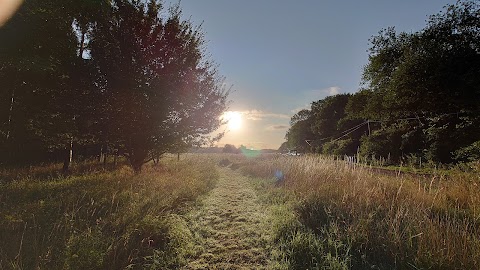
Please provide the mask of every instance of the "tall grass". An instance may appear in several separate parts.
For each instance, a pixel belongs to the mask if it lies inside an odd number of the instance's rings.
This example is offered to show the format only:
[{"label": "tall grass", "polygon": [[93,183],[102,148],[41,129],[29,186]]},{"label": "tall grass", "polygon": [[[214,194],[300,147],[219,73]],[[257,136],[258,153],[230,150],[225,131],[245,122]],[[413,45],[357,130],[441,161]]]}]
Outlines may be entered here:
[{"label": "tall grass", "polygon": [[192,244],[190,232],[180,216],[196,198],[212,188],[218,176],[212,161],[188,158],[179,162],[168,160],[156,167],[148,165],[141,174],[135,175],[129,167],[123,166],[113,171],[97,170],[70,176],[52,175],[48,173],[48,168],[31,169],[35,171],[44,171],[48,177],[35,178],[30,176],[19,178],[22,172],[4,173],[2,175],[18,175],[12,179],[0,183],[0,268],[11,269],[113,269],[150,267],[155,268],[175,268],[183,264]]},{"label": "tall grass", "polygon": [[[272,179],[276,172],[282,171],[284,178],[276,181],[276,186],[282,186],[295,202],[294,210],[300,225],[285,225],[287,229],[278,230],[277,241],[284,244],[285,256],[295,265],[303,255],[309,262],[303,262],[303,267],[313,268],[392,269],[480,269],[480,164],[472,164],[468,172],[457,170],[452,171],[447,178],[441,175],[424,176],[406,175],[395,176],[380,174],[365,167],[355,167],[344,162],[318,156],[288,157],[272,157],[246,161],[243,168],[244,172],[252,176]],[[337,262],[335,267],[326,265],[330,262]],[[319,257],[318,252],[324,253]]]}]

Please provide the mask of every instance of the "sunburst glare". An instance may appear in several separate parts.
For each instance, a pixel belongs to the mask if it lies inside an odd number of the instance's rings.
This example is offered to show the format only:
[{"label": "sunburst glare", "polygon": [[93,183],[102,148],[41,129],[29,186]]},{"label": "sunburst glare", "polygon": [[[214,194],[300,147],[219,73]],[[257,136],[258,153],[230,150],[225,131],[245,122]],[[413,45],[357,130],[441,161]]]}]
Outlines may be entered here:
[{"label": "sunburst glare", "polygon": [[228,127],[228,129],[233,131],[238,130],[241,128],[242,124],[242,117],[240,112],[234,111],[228,111],[223,114],[222,119],[227,122],[226,123]]}]

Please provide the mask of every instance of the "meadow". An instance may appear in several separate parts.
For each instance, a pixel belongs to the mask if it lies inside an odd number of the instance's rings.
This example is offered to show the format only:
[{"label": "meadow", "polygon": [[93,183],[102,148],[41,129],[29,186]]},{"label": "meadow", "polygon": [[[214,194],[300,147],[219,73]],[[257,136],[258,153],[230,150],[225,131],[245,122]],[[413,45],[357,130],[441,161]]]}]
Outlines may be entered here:
[{"label": "meadow", "polygon": [[294,157],[272,156],[264,159],[246,161],[242,168],[245,173],[256,178],[258,188],[264,194],[264,200],[274,207],[276,217],[274,222],[275,240],[280,248],[280,257],[293,269],[480,269],[480,163],[471,163],[458,168],[450,169],[448,174],[441,172],[426,175],[381,173],[367,166],[358,166],[328,157],[312,156]]},{"label": "meadow", "polygon": [[173,159],[165,159],[158,167],[147,164],[141,174],[134,174],[130,167],[123,165],[107,170],[95,162],[85,162],[73,165],[71,176],[64,176],[59,173],[61,164],[6,170],[0,171],[0,269],[137,269],[150,268],[154,269],[173,268],[183,264],[192,244],[191,234],[181,216],[196,200],[199,196],[206,193],[214,186],[218,176],[213,162],[206,159],[186,159],[179,162]]},{"label": "meadow", "polygon": [[[236,237],[261,247],[266,254],[251,251],[238,254],[254,254],[264,269],[480,269],[480,162],[469,163],[458,167],[426,174],[383,173],[370,167],[353,164],[323,156],[290,157],[273,154],[247,157],[241,154],[185,154],[179,162],[173,157],[163,159],[159,165],[147,164],[141,174],[136,174],[126,164],[105,168],[96,162],[75,163],[69,176],[59,173],[61,165],[49,165],[0,171],[0,269],[168,269],[208,267],[210,259],[220,263],[232,253],[213,254],[202,255],[202,241],[209,244],[216,235],[224,237],[225,233],[212,231],[217,225],[224,224],[236,234],[229,236],[229,245],[239,252],[240,245],[234,245]],[[254,240],[235,231],[235,224],[243,225],[255,224]],[[251,187],[257,193],[248,202],[239,200],[242,190],[248,193]],[[234,198],[236,206],[231,208],[224,203],[216,202],[220,198]],[[227,213],[217,216],[208,207],[209,203]],[[221,188],[212,193],[220,178],[229,189]],[[205,234],[207,238],[199,242],[198,235]],[[236,179],[226,180],[227,175],[235,175]],[[231,219],[244,214],[245,218]],[[251,217],[259,218],[249,223]],[[208,225],[213,228],[201,228]]]}]

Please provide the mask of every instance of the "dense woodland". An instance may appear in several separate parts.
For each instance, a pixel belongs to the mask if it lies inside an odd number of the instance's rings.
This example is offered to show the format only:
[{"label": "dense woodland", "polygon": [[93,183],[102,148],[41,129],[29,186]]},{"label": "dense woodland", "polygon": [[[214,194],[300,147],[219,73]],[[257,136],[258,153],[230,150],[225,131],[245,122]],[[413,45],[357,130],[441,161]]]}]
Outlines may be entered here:
[{"label": "dense woodland", "polygon": [[207,54],[201,28],[181,19],[181,11],[178,5],[165,10],[160,1],[116,0],[90,0],[86,1],[54,0],[30,0],[25,2],[17,13],[0,31],[0,164],[27,164],[50,161],[64,161],[64,170],[68,170],[72,157],[80,159],[110,155],[125,156],[135,170],[139,171],[145,162],[158,159],[165,151],[175,152],[216,139],[208,135],[221,124],[220,116],[226,108],[228,91],[224,88],[223,79],[216,70],[216,65]]},{"label": "dense woodland", "polygon": [[343,94],[327,97],[312,103],[311,108],[299,111],[291,118],[290,127],[286,135],[286,141],[279,150],[294,149],[306,152],[315,152],[338,155],[352,155],[359,154],[364,157],[384,157],[395,163],[408,159],[422,159],[437,163],[449,163],[476,160],[480,159],[480,6],[478,1],[460,1],[453,5],[446,6],[443,11],[430,17],[425,28],[415,33],[396,32],[393,27],[381,30],[378,35],[370,38],[369,63],[364,67],[362,88],[354,94]]}]

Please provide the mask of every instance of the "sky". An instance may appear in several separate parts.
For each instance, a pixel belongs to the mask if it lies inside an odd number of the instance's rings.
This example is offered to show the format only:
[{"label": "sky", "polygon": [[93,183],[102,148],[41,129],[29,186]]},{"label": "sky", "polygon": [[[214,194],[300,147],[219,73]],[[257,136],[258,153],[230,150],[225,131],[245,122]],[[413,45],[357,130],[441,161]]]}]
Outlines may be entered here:
[{"label": "sky", "polygon": [[[397,31],[416,32],[425,27],[428,16],[439,12],[447,4],[453,4],[455,0],[405,0],[399,1],[385,0],[236,0],[182,0],[180,4],[185,19],[189,19],[196,25],[201,24],[207,43],[207,51],[219,66],[219,72],[226,77],[226,84],[232,87],[230,110],[240,112],[242,117],[241,127],[235,130],[223,127],[228,132],[217,145],[232,144],[238,147],[242,145],[256,149],[276,149],[285,141],[284,137],[289,125],[290,118],[300,109],[309,108],[309,104],[330,95],[357,92],[361,85],[362,69],[368,62],[369,39],[384,28],[394,26]],[[166,7],[179,1],[165,0]]]}]

